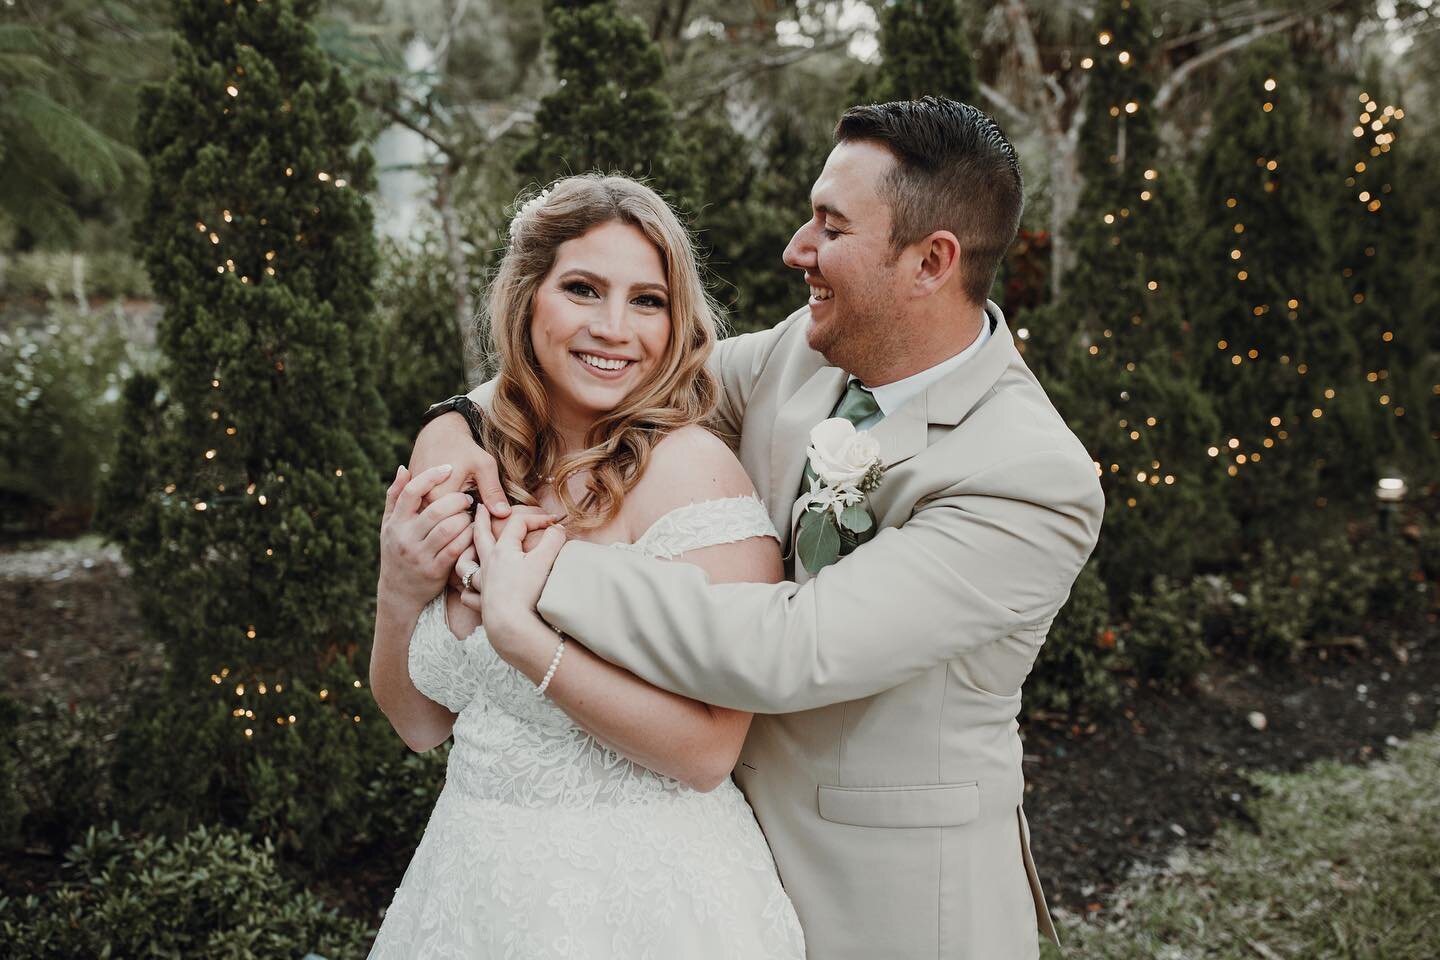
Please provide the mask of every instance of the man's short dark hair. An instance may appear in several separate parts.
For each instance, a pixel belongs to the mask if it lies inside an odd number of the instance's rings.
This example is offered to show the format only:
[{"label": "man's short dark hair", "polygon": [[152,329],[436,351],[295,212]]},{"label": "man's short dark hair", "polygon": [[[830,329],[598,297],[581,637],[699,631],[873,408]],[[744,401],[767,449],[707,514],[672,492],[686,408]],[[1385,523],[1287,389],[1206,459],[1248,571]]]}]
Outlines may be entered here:
[{"label": "man's short dark hair", "polygon": [[974,106],[941,97],[926,96],[920,99],[850,107],[835,127],[834,142],[868,141],[886,146],[898,161],[879,189],[881,197],[889,203],[892,211],[891,244],[895,252],[937,230],[951,230],[961,247],[959,267],[965,292],[978,303],[986,299],[1002,257],[1016,236],[1023,204],[1023,184],[1015,151],[992,118]]}]

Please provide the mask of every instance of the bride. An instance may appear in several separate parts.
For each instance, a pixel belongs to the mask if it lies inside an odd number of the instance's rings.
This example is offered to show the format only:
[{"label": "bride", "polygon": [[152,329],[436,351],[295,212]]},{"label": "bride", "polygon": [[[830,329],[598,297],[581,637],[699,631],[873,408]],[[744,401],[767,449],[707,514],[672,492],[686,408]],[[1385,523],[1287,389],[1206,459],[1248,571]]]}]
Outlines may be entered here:
[{"label": "bride", "polygon": [[[373,958],[587,957],[804,958],[802,932],[752,812],[730,777],[751,715],[696,702],[651,686],[551,630],[534,611],[547,572],[566,536],[701,566],[714,582],[781,579],[778,539],[750,481],[729,448],[700,425],[717,401],[717,383],[704,365],[715,342],[715,322],[685,229],[657,193],[627,178],[586,175],[560,181],[520,210],[490,295],[491,337],[500,366],[481,416],[471,411],[472,427],[503,468],[510,502],[522,505],[494,538],[484,509],[471,526],[469,494],[453,493],[424,502],[449,471],[441,466],[412,477],[402,466],[387,494],[371,680],[376,701],[409,747],[423,752],[454,736],[444,788],[377,935]],[[445,588],[452,569],[465,576],[462,591]]]}]

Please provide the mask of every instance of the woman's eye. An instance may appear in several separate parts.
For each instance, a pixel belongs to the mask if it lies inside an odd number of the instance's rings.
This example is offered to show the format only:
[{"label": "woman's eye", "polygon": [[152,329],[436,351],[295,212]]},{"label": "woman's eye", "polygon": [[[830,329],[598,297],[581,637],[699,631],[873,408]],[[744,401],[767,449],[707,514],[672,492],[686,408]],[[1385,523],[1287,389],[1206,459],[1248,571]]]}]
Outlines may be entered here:
[{"label": "woman's eye", "polygon": [[637,297],[633,302],[641,306],[656,309],[663,309],[666,305],[665,301],[661,298],[657,296],[648,294]]},{"label": "woman's eye", "polygon": [[564,289],[568,292],[581,297],[591,297],[598,296],[594,288],[591,284],[581,281],[573,281],[565,285]]}]

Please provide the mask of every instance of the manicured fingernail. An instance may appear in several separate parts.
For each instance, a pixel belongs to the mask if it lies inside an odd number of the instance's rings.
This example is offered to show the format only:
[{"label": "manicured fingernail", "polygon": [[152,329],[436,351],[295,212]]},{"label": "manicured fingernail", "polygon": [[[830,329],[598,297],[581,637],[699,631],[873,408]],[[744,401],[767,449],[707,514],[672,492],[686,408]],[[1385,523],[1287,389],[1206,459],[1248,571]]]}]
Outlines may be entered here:
[{"label": "manicured fingernail", "polygon": [[443,464],[438,469],[443,473],[448,473],[452,471],[453,467],[449,464]]}]

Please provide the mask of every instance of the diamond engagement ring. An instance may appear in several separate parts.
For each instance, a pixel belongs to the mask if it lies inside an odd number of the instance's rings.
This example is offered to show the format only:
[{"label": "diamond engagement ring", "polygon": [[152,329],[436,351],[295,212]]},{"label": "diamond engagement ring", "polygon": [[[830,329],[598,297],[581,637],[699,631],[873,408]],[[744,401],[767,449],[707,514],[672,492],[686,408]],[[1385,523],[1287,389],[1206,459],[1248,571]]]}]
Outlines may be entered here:
[{"label": "diamond engagement ring", "polygon": [[462,587],[464,591],[471,591],[471,581],[474,575],[481,569],[477,566],[471,569],[465,574],[462,577]]}]

